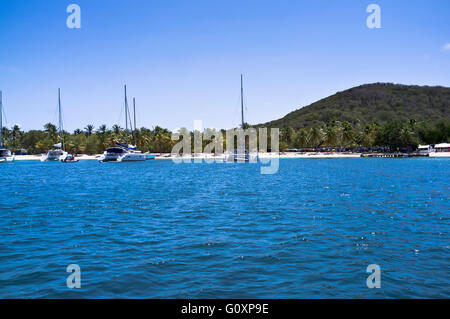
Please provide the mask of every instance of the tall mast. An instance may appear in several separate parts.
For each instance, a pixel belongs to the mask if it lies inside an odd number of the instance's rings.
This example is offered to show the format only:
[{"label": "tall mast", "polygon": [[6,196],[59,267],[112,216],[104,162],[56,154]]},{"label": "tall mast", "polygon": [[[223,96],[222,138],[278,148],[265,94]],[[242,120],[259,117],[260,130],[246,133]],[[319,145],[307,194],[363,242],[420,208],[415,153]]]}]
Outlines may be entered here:
[{"label": "tall mast", "polygon": [[241,111],[242,129],[244,129],[244,106],[243,89],[243,76],[241,73]]},{"label": "tall mast", "polygon": [[126,136],[126,145],[128,149],[128,109],[127,94],[126,85],[124,85],[125,97],[125,115],[126,131],[125,130]]},{"label": "tall mast", "polygon": [[61,103],[60,92],[60,88],[58,88],[58,103],[59,121],[59,129],[60,137],[61,147],[64,151],[64,142],[63,125],[62,120]]},{"label": "tall mast", "polygon": [[2,91],[0,91],[0,147],[2,147],[2,133],[3,127],[2,118],[3,114],[2,101]]},{"label": "tall mast", "polygon": [[137,147],[136,130],[136,116],[135,103],[135,99],[133,96],[133,108],[134,124],[134,129],[133,133],[134,137],[134,143],[135,147]]}]

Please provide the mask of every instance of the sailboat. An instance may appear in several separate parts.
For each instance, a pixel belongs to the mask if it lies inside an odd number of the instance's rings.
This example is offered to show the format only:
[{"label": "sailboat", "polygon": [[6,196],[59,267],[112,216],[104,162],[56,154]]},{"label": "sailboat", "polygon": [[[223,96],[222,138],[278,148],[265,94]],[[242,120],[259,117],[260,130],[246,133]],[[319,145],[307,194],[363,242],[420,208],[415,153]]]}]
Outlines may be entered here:
[{"label": "sailboat", "polygon": [[41,160],[42,162],[47,161],[65,161],[66,159],[69,155],[64,149],[65,148],[64,143],[64,137],[62,120],[61,105],[60,90],[58,87],[58,102],[59,124],[59,134],[60,142],[56,144],[52,145],[56,148],[51,150],[50,150],[45,154],[42,155]]},{"label": "sailboat", "polygon": [[[245,148],[245,139],[244,141],[244,145],[241,145],[241,147],[234,150],[234,152],[225,152],[224,154],[224,158],[226,162],[256,162],[257,160],[257,156],[258,156],[256,152],[250,152],[246,149]],[[244,129],[244,100],[243,93],[244,95],[243,82],[243,76],[241,73],[241,89],[240,93],[241,107],[241,127],[243,131]],[[242,150],[244,150],[243,154]]]},{"label": "sailboat", "polygon": [[[113,161],[122,162],[127,162],[144,161],[147,159],[147,155],[141,152],[136,150],[136,135],[134,131],[135,145],[129,145],[128,136],[128,117],[129,113],[128,109],[127,90],[126,84],[124,87],[125,99],[125,124],[126,144],[123,144],[116,142],[116,147],[107,148],[103,155],[99,159],[100,162],[109,162]],[[134,109],[135,107],[135,101],[134,103]]]},{"label": "sailboat", "polygon": [[3,147],[3,142],[2,144],[3,138],[2,134],[3,124],[3,115],[2,96],[2,91],[0,91],[0,163],[5,162],[12,162],[14,161],[14,157],[9,150]]}]

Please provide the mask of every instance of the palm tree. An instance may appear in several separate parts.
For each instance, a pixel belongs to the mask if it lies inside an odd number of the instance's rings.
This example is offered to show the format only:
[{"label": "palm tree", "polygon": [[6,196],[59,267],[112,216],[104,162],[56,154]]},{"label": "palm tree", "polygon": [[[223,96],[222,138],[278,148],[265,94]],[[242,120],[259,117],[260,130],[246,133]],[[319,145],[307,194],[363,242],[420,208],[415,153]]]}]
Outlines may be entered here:
[{"label": "palm tree", "polygon": [[22,134],[21,130],[20,132],[20,127],[18,125],[14,125],[12,128],[11,135],[12,133],[12,138],[14,141],[18,139]]},{"label": "palm tree", "polygon": [[97,131],[97,134],[98,132],[101,136],[101,134],[105,134],[107,131],[107,126],[105,124],[101,124],[103,125],[100,125]]},{"label": "palm tree", "polygon": [[342,125],[342,135],[343,143],[346,145],[351,144],[353,139],[354,133],[353,128],[351,124],[347,122],[343,122]]},{"label": "palm tree", "polygon": [[318,147],[322,144],[323,138],[323,134],[322,129],[315,125],[310,129],[309,137],[309,141],[313,147]]},{"label": "palm tree", "polygon": [[100,125],[97,131],[98,138],[100,142],[99,148],[101,149],[105,149],[108,145],[107,140],[107,134],[108,132],[107,127],[104,123],[103,125]]},{"label": "palm tree", "polygon": [[302,147],[306,147],[308,144],[308,134],[306,130],[305,129],[301,129],[298,133],[296,137],[296,146],[301,148]]},{"label": "palm tree", "polygon": [[338,131],[337,127],[333,126],[327,126],[326,130],[325,131],[325,142],[329,147],[337,146],[338,138]]},{"label": "palm tree", "polygon": [[57,129],[55,125],[51,123],[48,123],[44,125],[44,129],[47,134],[49,139],[54,143],[57,141]]},{"label": "palm tree", "polygon": [[121,128],[119,125],[116,124],[112,126],[112,130],[113,132],[116,136],[120,135],[122,129]]},{"label": "palm tree", "polygon": [[288,126],[285,126],[281,131],[281,137],[282,141],[284,141],[288,144],[290,144],[292,141],[293,137],[295,133],[295,132],[292,127]]},{"label": "palm tree", "polygon": [[400,131],[400,139],[403,146],[410,147],[415,147],[417,143],[416,143],[415,139],[415,135],[411,128],[408,126],[404,126]]},{"label": "palm tree", "polygon": [[89,137],[92,133],[93,132],[95,127],[93,126],[95,125],[90,124],[85,127],[86,136],[88,136]]}]

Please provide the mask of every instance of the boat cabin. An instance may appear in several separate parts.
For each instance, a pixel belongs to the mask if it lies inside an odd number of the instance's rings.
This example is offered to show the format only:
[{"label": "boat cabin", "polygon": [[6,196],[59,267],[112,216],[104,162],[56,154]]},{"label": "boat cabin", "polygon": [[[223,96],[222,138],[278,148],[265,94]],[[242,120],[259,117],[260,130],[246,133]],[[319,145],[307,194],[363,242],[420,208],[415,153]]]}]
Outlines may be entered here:
[{"label": "boat cabin", "polygon": [[11,152],[7,149],[3,148],[0,148],[0,157],[7,157],[11,156]]},{"label": "boat cabin", "polygon": [[442,143],[440,144],[436,144],[434,148],[435,148],[436,152],[450,152],[450,144],[448,143]]},{"label": "boat cabin", "polygon": [[110,147],[106,149],[106,153],[109,154],[115,154],[117,155],[125,153],[127,151],[124,148],[120,147]]},{"label": "boat cabin", "polygon": [[419,145],[418,148],[418,153],[421,154],[426,155],[433,151],[433,149],[431,145]]}]

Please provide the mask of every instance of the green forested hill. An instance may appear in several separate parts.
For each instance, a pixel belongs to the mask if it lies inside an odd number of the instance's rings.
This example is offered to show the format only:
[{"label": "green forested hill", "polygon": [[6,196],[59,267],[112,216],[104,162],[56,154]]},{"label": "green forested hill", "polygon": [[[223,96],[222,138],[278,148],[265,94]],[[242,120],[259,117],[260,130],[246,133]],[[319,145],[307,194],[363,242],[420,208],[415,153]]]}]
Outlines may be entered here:
[{"label": "green forested hill", "polygon": [[333,120],[344,121],[354,124],[364,124],[376,122],[381,125],[393,120],[406,120],[412,118],[419,121],[426,121],[432,124],[441,119],[450,119],[450,88],[444,87],[412,86],[383,83],[376,83],[356,87],[340,92],[307,106],[292,112],[280,119],[263,124],[267,127],[291,127],[295,129],[315,126],[322,126]]}]

